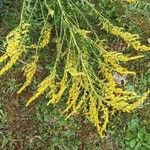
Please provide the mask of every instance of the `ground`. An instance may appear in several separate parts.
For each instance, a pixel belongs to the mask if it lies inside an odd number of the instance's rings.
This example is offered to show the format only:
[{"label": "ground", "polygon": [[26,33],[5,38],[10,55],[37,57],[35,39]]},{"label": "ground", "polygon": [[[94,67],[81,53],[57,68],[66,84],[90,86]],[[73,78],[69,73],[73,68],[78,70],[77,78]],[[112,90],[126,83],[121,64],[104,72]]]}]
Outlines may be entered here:
[{"label": "ground", "polygon": [[[99,136],[95,128],[90,124],[88,120],[79,114],[66,120],[62,113],[63,105],[57,106],[46,106],[44,102],[46,99],[43,94],[38,101],[28,107],[25,107],[26,101],[32,93],[32,87],[29,87],[22,95],[17,95],[16,92],[21,83],[24,81],[20,71],[19,66],[14,66],[8,73],[0,78],[0,149],[22,150],[27,149],[59,150],[89,150],[93,149],[98,150],[118,150],[127,149],[132,150],[135,144],[140,143],[139,145],[145,143],[145,148],[138,147],[137,150],[149,150],[150,148],[150,99],[149,99],[140,107],[129,114],[118,112],[111,117],[106,134],[106,138],[102,139]],[[19,16],[22,0],[17,1],[5,0],[0,13],[0,42],[1,46],[4,38],[9,31],[14,28],[19,21]],[[144,60],[140,60],[136,65],[129,64],[129,66],[135,69],[138,73],[136,77],[128,80],[128,84],[127,88],[141,92],[146,91],[150,85],[150,54],[147,53]],[[137,16],[132,15],[132,10],[129,9],[127,13],[122,15],[122,21],[128,25],[132,24],[131,29],[137,31],[141,36],[144,43],[149,44],[147,41],[150,35],[150,15],[146,17],[141,15]],[[111,47],[120,51],[123,49],[124,45],[121,40],[116,41],[110,37],[112,41],[108,43]],[[42,76],[44,74],[37,71],[36,77]],[[39,66],[39,70],[43,68],[47,62],[41,62],[44,66]],[[0,46],[0,56],[4,52]],[[110,18],[114,15],[110,10]],[[117,13],[122,13],[119,8]]]}]

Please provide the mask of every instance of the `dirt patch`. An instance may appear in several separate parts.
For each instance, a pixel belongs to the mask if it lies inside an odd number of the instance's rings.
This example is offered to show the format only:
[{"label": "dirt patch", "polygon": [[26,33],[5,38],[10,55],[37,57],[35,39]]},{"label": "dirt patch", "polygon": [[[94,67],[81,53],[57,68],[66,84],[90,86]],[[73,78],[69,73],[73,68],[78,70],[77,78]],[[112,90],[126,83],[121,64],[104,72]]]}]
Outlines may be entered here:
[{"label": "dirt patch", "polygon": [[[5,104],[5,111],[7,112],[8,120],[8,127],[10,131],[12,134],[13,142],[15,149],[20,149],[18,150],[24,149],[29,141],[29,137],[31,136],[35,136],[36,134],[36,123],[34,117],[35,119],[35,107],[28,107],[27,109],[23,103],[23,99],[18,96],[14,95],[7,96],[7,100]],[[20,141],[22,140],[23,142]]]},{"label": "dirt patch", "polygon": [[[14,149],[17,150],[22,150],[26,147],[29,142],[30,137],[34,137],[36,134],[36,119],[35,121],[36,115],[36,108],[35,106],[25,107],[26,100],[30,95],[31,92],[27,91],[21,95],[17,95],[16,92],[16,83],[15,81],[14,85],[9,85],[12,80],[16,80],[15,78],[19,77],[19,74],[15,74],[15,72],[13,75],[8,73],[9,74],[7,74],[1,78],[0,83],[1,91],[0,89],[0,94],[3,100],[4,111],[6,112],[8,120],[7,121],[7,130],[11,133],[12,141],[11,141]],[[18,79],[21,80],[21,78]]]}]

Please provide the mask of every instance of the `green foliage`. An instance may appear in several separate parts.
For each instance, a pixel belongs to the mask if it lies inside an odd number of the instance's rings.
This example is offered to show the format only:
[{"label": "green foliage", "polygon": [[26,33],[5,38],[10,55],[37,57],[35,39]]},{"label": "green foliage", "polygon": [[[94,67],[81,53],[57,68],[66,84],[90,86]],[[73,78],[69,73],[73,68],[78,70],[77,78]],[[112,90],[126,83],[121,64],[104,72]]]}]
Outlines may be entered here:
[{"label": "green foliage", "polygon": [[9,145],[11,145],[12,138],[11,137],[10,133],[8,133],[6,128],[8,127],[8,119],[7,114],[4,110],[4,106],[2,105],[3,103],[2,102],[2,98],[0,98],[0,149],[5,149],[3,148]]},{"label": "green foliage", "polygon": [[146,129],[143,127],[144,128],[140,128],[140,124],[139,119],[132,119],[128,124],[128,126],[126,132],[124,144],[124,149],[127,150],[132,150],[130,149],[136,150],[140,150],[138,149],[145,150],[149,150],[150,146],[150,133],[147,133]]},{"label": "green foliage", "polygon": [[0,17],[1,23],[5,24],[4,25],[4,28],[8,27],[7,28],[7,30],[10,30],[16,27],[16,24],[19,23],[19,18],[18,16],[20,15],[22,4],[22,0],[14,0],[12,4],[12,1],[10,0],[1,0],[2,3],[3,1],[3,5],[1,6],[0,13]]},{"label": "green foliage", "polygon": [[149,11],[150,7],[150,5],[148,1],[139,1],[130,5],[127,5],[127,11],[128,9],[129,13],[135,11],[134,13],[138,13],[143,14],[147,17],[149,17],[150,13]]},{"label": "green foliage", "polygon": [[[43,103],[44,104],[40,103],[39,104],[36,111],[37,123],[38,125],[39,123],[38,129],[39,127],[39,131],[38,133],[41,140],[44,141],[49,140],[49,142],[48,149],[52,150],[59,149],[63,149],[61,150],[68,149],[76,150],[79,148],[80,142],[78,138],[77,137],[77,133],[78,129],[76,121],[72,118],[65,120],[65,117],[61,114],[59,109],[58,111],[56,107],[51,108],[51,107],[49,108]],[[32,146],[31,148],[33,148]]]}]

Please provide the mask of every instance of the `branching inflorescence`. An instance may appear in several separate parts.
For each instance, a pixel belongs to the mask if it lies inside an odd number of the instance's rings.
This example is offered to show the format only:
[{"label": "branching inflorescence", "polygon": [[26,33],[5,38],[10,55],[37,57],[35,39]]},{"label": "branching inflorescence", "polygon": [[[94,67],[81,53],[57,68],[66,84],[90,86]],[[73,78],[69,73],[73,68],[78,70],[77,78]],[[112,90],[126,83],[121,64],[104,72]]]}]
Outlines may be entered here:
[{"label": "branching inflorescence", "polygon": [[[90,10],[93,15],[97,17],[95,24],[97,24],[100,30],[106,32],[124,40],[128,48],[130,48],[140,52],[145,52],[150,50],[149,46],[142,45],[137,34],[132,34],[126,31],[122,28],[114,25],[97,10],[91,2],[87,0],[83,0],[84,4],[84,7],[79,3],[74,0],[68,0],[64,1],[60,0],[46,0],[42,1],[24,0],[24,2],[19,26],[8,34],[4,45],[6,50],[5,54],[0,57],[0,63],[7,63],[0,71],[1,76],[25,55],[29,57],[24,65],[23,70],[26,80],[22,87],[16,92],[19,94],[27,88],[31,84],[37,68],[37,64],[40,58],[39,52],[43,52],[49,45],[53,44],[56,53],[55,60],[48,76],[38,85],[37,89],[33,95],[27,102],[27,106],[38,98],[42,94],[46,91],[48,91],[49,100],[47,104],[56,104],[62,100],[66,106],[64,113],[68,113],[68,117],[75,114],[77,112],[81,112],[86,115],[89,120],[96,126],[98,133],[102,136],[106,128],[110,115],[117,110],[125,112],[129,112],[136,108],[148,98],[150,92],[148,91],[140,95],[135,92],[125,90],[117,84],[114,77],[114,73],[129,76],[134,76],[136,73],[127,69],[121,65],[124,62],[140,59],[144,56],[143,55],[133,56],[126,55],[110,49],[100,38],[93,26],[93,22],[89,18],[88,11]],[[39,27],[41,31],[37,41],[31,38],[31,30],[34,26],[34,22],[40,15]],[[37,7],[40,8],[39,16],[36,15]]]}]

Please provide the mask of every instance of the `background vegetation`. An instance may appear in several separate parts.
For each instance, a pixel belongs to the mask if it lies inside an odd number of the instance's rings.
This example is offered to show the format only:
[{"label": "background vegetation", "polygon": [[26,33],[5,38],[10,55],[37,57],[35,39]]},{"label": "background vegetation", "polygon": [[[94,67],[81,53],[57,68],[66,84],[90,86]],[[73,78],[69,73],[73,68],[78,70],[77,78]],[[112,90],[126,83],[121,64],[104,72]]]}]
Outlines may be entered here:
[{"label": "background vegetation", "polygon": [[[73,117],[70,117],[67,121],[61,113],[61,109],[63,108],[63,104],[59,104],[59,107],[47,106],[45,102],[48,98],[44,96],[40,96],[41,101],[36,104],[32,105],[27,108],[25,106],[25,99],[31,95],[32,89],[30,89],[21,95],[16,95],[20,82],[24,80],[20,75],[19,66],[14,66],[15,70],[11,70],[4,76],[0,78],[0,145],[1,149],[42,149],[49,150],[53,149],[72,150],[89,150],[93,149],[98,150],[120,150],[124,149],[135,150],[150,150],[150,99],[149,99],[137,109],[129,114],[119,112],[113,116],[112,116],[106,132],[106,138],[102,139],[99,136],[95,128],[91,125],[87,119],[78,114]],[[104,10],[103,14],[116,25],[121,26],[134,33],[138,33],[145,44],[150,44],[150,4],[149,0],[145,0],[135,3],[126,3],[119,0],[101,0],[101,5],[99,5],[99,1],[94,1],[97,9],[101,9],[99,6],[103,7],[102,10]],[[0,45],[2,45],[4,39],[8,32],[15,28],[19,21],[23,0],[0,0]],[[125,88],[132,91],[138,91],[141,93],[147,90],[150,85],[150,53],[145,53],[144,59],[140,60],[136,63],[128,63],[129,67],[133,67],[138,73],[133,78],[127,79],[128,82]],[[126,50],[123,41],[104,34],[101,38],[109,39],[108,45],[114,49],[118,49],[119,52]],[[44,60],[38,68],[42,70],[45,69],[46,71],[39,72],[36,76],[44,76],[49,70],[51,66],[48,62],[49,56],[46,56],[41,53]],[[0,46],[0,53],[3,54],[3,48]],[[96,19],[93,15],[90,19]],[[82,5],[82,0],[78,2]]]}]

